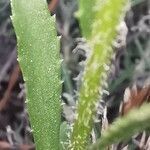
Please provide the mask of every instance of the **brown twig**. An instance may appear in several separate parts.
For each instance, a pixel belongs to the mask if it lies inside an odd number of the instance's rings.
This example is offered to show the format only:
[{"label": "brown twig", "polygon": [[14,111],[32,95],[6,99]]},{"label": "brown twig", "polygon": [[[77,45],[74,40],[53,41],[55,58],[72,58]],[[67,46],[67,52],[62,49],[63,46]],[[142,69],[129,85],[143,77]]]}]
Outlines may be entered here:
[{"label": "brown twig", "polygon": [[[0,150],[10,150],[15,148],[9,143],[5,141],[0,141]],[[35,150],[35,146],[33,145],[29,145],[24,144],[20,145],[17,145],[17,149],[22,150]]]},{"label": "brown twig", "polygon": [[52,12],[55,10],[59,1],[60,0],[51,0],[51,1],[48,6],[48,9]]},{"label": "brown twig", "polygon": [[127,88],[125,92],[126,97],[125,95],[124,100],[122,104],[120,109],[121,115],[124,115],[129,112],[132,108],[139,107],[145,102],[149,102],[150,100],[150,86],[147,86],[141,89],[137,89],[136,85],[135,87],[131,89]]},{"label": "brown twig", "polygon": [[11,149],[11,145],[7,142],[3,141],[0,141],[0,150],[10,150]]},{"label": "brown twig", "polygon": [[14,49],[11,53],[7,61],[4,65],[0,72],[0,82],[1,82],[6,74],[6,73],[10,67],[12,63],[16,58],[16,52],[15,47]]},{"label": "brown twig", "polygon": [[20,69],[18,64],[17,64],[14,69],[11,75],[8,85],[8,87],[5,93],[4,94],[4,95],[0,102],[0,111],[2,111],[6,106],[6,105],[8,102],[10,98],[11,92],[15,84],[16,83],[19,76]]},{"label": "brown twig", "polygon": [[28,145],[22,144],[24,145],[20,145],[19,148],[21,150],[35,150],[35,146],[33,145]]}]

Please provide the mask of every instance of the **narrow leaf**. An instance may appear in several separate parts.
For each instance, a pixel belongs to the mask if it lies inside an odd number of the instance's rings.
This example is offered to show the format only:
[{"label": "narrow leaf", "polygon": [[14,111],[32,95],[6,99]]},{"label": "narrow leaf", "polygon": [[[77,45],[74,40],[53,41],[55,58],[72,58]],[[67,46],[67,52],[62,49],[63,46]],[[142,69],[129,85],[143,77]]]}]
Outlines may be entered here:
[{"label": "narrow leaf", "polygon": [[55,26],[55,17],[53,16],[51,17],[48,11],[48,7],[46,1],[36,0],[11,0],[12,12],[12,19],[15,30],[17,36],[18,46],[18,60],[20,64],[23,75],[24,80],[26,84],[27,90],[27,97],[26,101],[27,103],[27,107],[33,131],[34,138],[37,150],[59,150],[59,140],[60,118],[60,100],[59,100],[61,88],[60,79],[60,71],[59,48],[59,42],[56,31]]},{"label": "narrow leaf", "polygon": [[135,134],[142,131],[147,128],[150,127],[150,104],[144,104],[141,108],[130,111],[127,115],[121,118],[120,118],[113,123],[109,128],[109,129],[104,132],[99,140],[88,149],[90,150],[99,150],[105,149],[105,147],[111,144],[124,140],[128,139]]}]

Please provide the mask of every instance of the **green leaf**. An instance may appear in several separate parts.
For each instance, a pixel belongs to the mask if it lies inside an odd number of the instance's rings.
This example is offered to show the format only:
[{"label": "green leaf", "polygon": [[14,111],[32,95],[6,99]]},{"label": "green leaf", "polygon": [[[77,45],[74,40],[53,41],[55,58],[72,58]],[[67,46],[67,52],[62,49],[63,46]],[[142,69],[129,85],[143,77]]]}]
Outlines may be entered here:
[{"label": "green leaf", "polygon": [[95,7],[96,0],[91,0],[93,1],[89,0],[78,0],[79,2],[79,7],[80,7],[78,11],[77,13],[76,11],[76,17],[80,19],[80,24],[82,31],[82,33],[87,39],[91,37],[92,30],[92,26],[95,14],[94,15],[94,11],[92,11],[93,7],[94,5]]},{"label": "green leaf", "polygon": [[90,150],[94,150],[105,149],[105,147],[111,144],[122,141],[122,140],[126,140],[128,139],[135,134],[144,130],[150,127],[150,104],[144,104],[141,108],[133,110],[128,114],[125,116],[121,118],[120,118],[113,123],[108,129],[109,130],[104,131],[100,139],[94,144],[88,149]]},{"label": "green leaf", "polygon": [[58,39],[55,27],[55,17],[53,16],[51,17],[48,11],[46,0],[43,1],[39,0],[11,0],[12,12],[12,19],[15,30],[17,36],[18,46],[18,60],[20,64],[23,75],[24,80],[26,84],[27,90],[27,97],[26,101],[27,103],[27,107],[33,131],[34,138],[37,150],[59,150],[59,141],[60,119],[60,94],[61,90],[60,77],[60,70],[59,47],[59,39]]}]

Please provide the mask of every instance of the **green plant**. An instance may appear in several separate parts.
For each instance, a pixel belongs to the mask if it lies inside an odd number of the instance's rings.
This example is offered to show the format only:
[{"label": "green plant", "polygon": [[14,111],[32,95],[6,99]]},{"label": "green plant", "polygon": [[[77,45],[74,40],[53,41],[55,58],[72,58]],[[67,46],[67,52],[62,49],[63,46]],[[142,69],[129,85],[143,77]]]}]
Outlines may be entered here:
[{"label": "green plant", "polygon": [[125,7],[128,3],[128,1],[120,0],[107,0],[103,2],[99,0],[85,2],[84,0],[80,0],[80,9],[77,15],[80,20],[83,33],[87,39],[90,46],[92,50],[87,61],[83,78],[83,83],[80,90],[79,102],[77,110],[77,118],[74,125],[72,136],[71,147],[74,149],[85,149],[92,127],[96,110],[96,106],[98,101],[101,97],[103,87],[106,81],[107,73],[109,67],[108,65],[112,57],[113,51],[111,47],[115,37],[117,25],[118,25],[120,20],[123,16]]},{"label": "green plant", "polygon": [[125,116],[121,118],[120,118],[113,123],[102,135],[100,139],[98,139],[96,143],[92,145],[89,149],[92,150],[105,149],[106,147],[107,146],[114,143],[129,139],[133,135],[146,129],[149,127],[150,127],[150,114],[149,107],[150,109],[150,104],[144,104],[141,108],[132,110],[130,113]]},{"label": "green plant", "polygon": [[[90,150],[99,149],[103,149],[108,145],[121,140],[131,137],[134,133],[142,130],[149,126],[150,122],[150,112],[148,108],[150,106],[144,106],[138,111],[134,111],[125,117],[115,122],[107,131],[103,133],[100,139],[95,144],[91,145],[90,140],[90,135],[94,122],[94,117],[96,112],[97,102],[102,96],[104,85],[106,82],[108,67],[113,53],[114,53],[111,47],[116,35],[116,29],[119,22],[123,17],[125,12],[124,8],[129,2],[125,0],[93,0],[95,1],[87,0],[80,0],[80,8],[77,14],[79,19],[83,34],[86,37],[91,49],[89,56],[87,60],[80,91],[79,102],[77,110],[77,117],[73,126],[73,130],[71,133],[71,137],[69,140],[66,133],[70,132],[68,123],[63,122],[60,128],[60,101],[59,99],[61,90],[60,75],[59,43],[56,33],[54,16],[50,16],[48,11],[46,2],[38,0],[36,2],[32,0],[11,0],[12,8],[12,19],[17,37],[18,45],[18,60],[20,64],[27,87],[27,105],[36,146],[37,150],[51,150],[66,149],[77,150],[92,149]],[[129,129],[129,132],[123,133],[123,129]],[[139,115],[140,117],[136,119]]]},{"label": "green plant", "polygon": [[60,69],[59,46],[59,39],[58,39],[55,27],[55,17],[53,16],[51,17],[48,10],[46,1],[36,0],[36,4],[34,0],[11,0],[12,10],[12,19],[15,30],[17,36],[18,46],[18,60],[20,64],[23,74],[24,80],[26,84],[27,88],[27,96],[26,101],[32,128],[34,136],[35,143],[38,150],[45,150],[49,149],[54,150],[59,150],[59,140],[60,118],[60,111],[61,113],[60,104],[61,85],[60,80]]}]

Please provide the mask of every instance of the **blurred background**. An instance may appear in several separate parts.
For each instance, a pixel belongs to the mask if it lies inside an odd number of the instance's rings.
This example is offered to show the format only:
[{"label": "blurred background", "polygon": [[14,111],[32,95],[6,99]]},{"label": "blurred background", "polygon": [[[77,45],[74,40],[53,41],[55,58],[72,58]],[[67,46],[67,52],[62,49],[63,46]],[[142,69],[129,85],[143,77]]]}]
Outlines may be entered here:
[{"label": "blurred background", "polygon": [[[108,76],[108,83],[107,90],[103,96],[103,100],[101,100],[99,109],[97,115],[97,120],[94,127],[94,135],[97,139],[100,135],[101,129],[107,127],[109,123],[112,123],[118,116],[122,116],[134,107],[140,106],[144,102],[150,100],[150,0],[132,0],[130,9],[126,14],[125,18],[118,28],[118,36],[115,45],[113,46],[116,51],[111,64],[111,70]],[[27,150],[34,149],[34,143],[26,109],[25,98],[25,87],[21,72],[17,61],[16,38],[10,18],[11,14],[10,4],[10,0],[0,0],[0,150]],[[86,52],[88,48],[86,41],[82,36],[82,32],[79,26],[79,21],[74,16],[74,12],[76,12],[78,8],[78,4],[77,0],[52,0],[48,2],[48,7],[52,14],[56,14],[57,26],[58,35],[62,35],[61,42],[60,54],[64,61],[61,68],[62,78],[64,80],[62,94],[63,109],[62,116],[62,122],[66,121],[71,124],[74,118],[75,104],[78,97],[78,91],[80,87],[80,81],[84,67],[84,62],[86,59]],[[150,137],[148,133],[144,132],[134,136],[131,140],[114,145],[110,148],[119,150],[124,149],[133,149],[150,150]],[[92,134],[90,138],[94,139]]]}]

